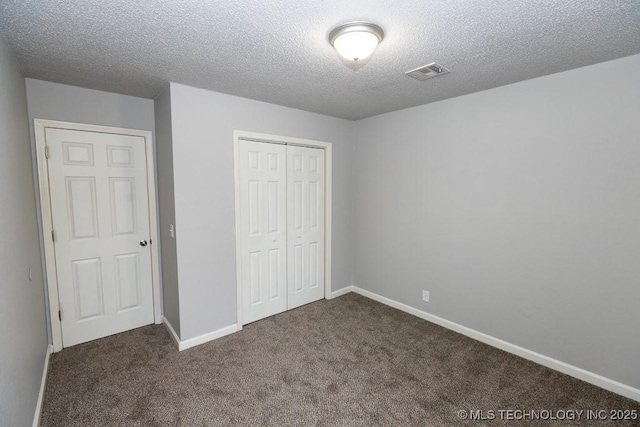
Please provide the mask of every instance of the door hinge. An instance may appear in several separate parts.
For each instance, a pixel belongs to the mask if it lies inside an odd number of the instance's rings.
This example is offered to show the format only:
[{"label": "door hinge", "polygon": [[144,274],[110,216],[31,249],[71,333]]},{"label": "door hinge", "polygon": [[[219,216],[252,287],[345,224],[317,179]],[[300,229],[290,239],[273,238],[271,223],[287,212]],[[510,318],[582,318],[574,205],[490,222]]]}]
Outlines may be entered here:
[{"label": "door hinge", "polygon": [[61,322],[62,320],[62,314],[61,310],[58,311],[59,319]]},{"label": "door hinge", "polygon": [[45,158],[48,159],[50,158],[49,146],[47,145],[45,145],[44,150],[45,154]]},{"label": "door hinge", "polygon": [[52,230],[51,234],[52,236],[52,241],[55,242],[56,240],[56,235],[55,230]]}]

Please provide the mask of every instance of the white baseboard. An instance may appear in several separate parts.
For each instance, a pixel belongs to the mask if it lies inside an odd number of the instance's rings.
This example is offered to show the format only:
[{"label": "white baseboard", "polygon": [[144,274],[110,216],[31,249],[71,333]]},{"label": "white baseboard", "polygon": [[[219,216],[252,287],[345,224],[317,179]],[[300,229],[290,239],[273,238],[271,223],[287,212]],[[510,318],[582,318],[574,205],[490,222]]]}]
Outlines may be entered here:
[{"label": "white baseboard", "polygon": [[39,427],[40,423],[43,406],[44,397],[47,379],[48,373],[49,364],[50,356],[53,352],[53,348],[51,345],[47,345],[47,347],[45,355],[43,371],[41,383],[36,406],[33,424],[33,427]]},{"label": "white baseboard", "polygon": [[577,367],[491,336],[461,325],[404,304],[353,285],[351,290],[358,294],[426,320],[467,336],[471,338],[555,370],[579,379],[628,398],[640,402],[640,390],[630,386]]},{"label": "white baseboard", "polygon": [[185,350],[205,343],[231,334],[237,332],[239,329],[236,323],[209,333],[185,340],[181,340],[168,320],[163,315],[163,322],[168,330],[172,339],[176,345],[179,351]]},{"label": "white baseboard", "polygon": [[169,333],[169,334],[179,351],[180,349],[180,340],[179,335],[178,335],[173,327],[166,317],[162,316],[162,322],[165,326]]},{"label": "white baseboard", "polygon": [[238,331],[238,327],[236,323],[228,326],[206,334],[200,335],[200,336],[185,340],[180,342],[179,349],[180,351],[202,344],[225,336],[229,335]]},{"label": "white baseboard", "polygon": [[354,285],[350,285],[333,292],[331,292],[329,300],[349,293],[350,293],[354,291]]}]

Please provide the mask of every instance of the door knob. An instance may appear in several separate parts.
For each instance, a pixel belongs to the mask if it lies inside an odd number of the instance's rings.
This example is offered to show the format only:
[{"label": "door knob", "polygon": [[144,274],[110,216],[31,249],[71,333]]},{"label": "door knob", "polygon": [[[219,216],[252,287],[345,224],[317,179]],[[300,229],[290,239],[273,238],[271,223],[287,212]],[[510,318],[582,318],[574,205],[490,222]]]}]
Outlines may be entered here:
[{"label": "door knob", "polygon": [[144,247],[147,246],[148,242],[145,240],[141,240],[140,243],[140,245]]},{"label": "door knob", "polygon": [[273,240],[272,238],[273,243],[276,243],[277,241],[278,240],[274,238]]},{"label": "door knob", "polygon": [[300,238],[301,238],[301,234],[297,234],[297,237]]}]

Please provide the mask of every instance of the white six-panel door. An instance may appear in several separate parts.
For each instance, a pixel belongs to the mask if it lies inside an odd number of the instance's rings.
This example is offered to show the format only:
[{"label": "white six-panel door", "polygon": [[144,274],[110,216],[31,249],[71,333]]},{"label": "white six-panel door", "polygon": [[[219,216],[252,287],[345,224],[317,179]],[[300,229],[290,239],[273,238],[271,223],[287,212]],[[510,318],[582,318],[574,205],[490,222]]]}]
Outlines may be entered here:
[{"label": "white six-panel door", "polygon": [[238,147],[239,188],[239,207],[240,259],[242,323],[245,324],[324,298],[324,150],[259,142],[240,140]]},{"label": "white six-panel door", "polygon": [[324,295],[324,199],[324,150],[320,149],[296,146],[287,146],[287,209],[288,257],[288,310],[308,303],[322,299]]},{"label": "white six-panel door", "polygon": [[286,146],[246,141],[240,141],[239,149],[240,191],[240,227],[242,250],[241,263],[243,323],[249,323],[287,310],[286,246]]},{"label": "white six-panel door", "polygon": [[48,128],[45,135],[49,153],[48,165],[59,301],[62,315],[62,339],[65,347],[149,324],[154,322],[151,258],[148,242],[150,236],[145,143],[142,137]]}]

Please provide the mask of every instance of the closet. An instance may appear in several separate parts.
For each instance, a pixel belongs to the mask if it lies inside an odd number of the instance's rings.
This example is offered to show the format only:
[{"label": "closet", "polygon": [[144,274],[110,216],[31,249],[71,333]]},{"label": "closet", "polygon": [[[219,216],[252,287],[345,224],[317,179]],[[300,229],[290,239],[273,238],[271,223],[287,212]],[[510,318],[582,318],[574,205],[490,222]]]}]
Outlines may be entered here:
[{"label": "closet", "polygon": [[239,139],[237,149],[238,211],[236,229],[239,234],[240,276],[239,280],[242,315],[242,323],[246,324],[323,298],[325,293],[325,153],[324,149]]}]

